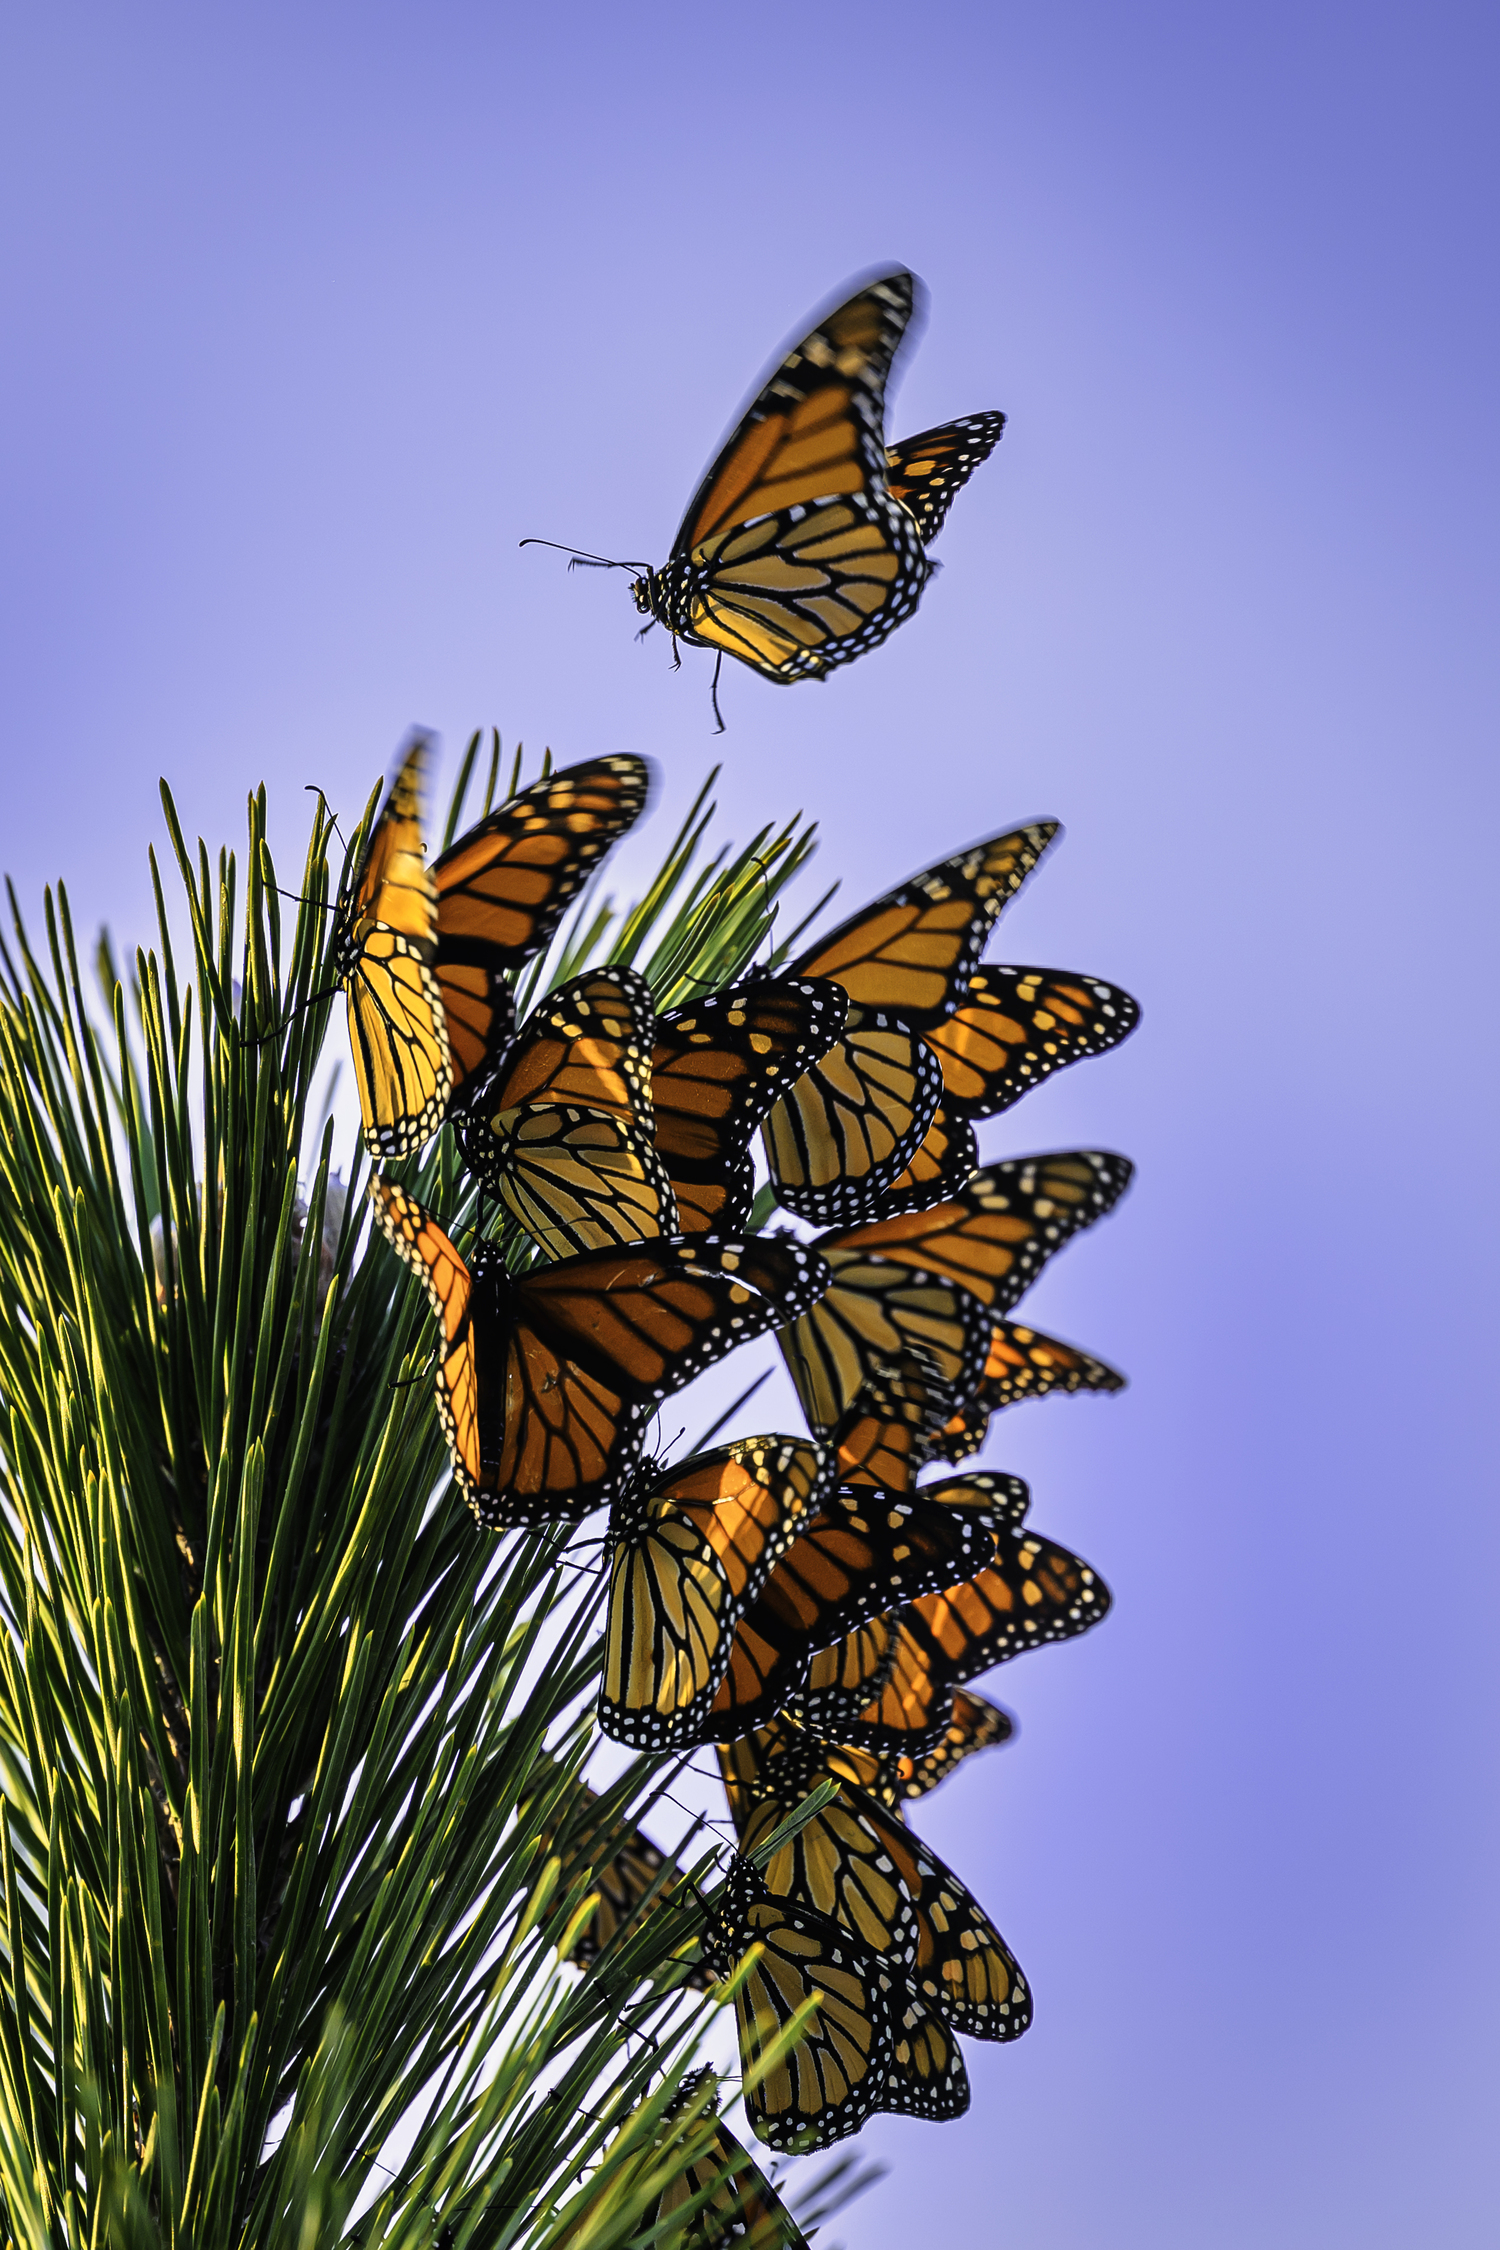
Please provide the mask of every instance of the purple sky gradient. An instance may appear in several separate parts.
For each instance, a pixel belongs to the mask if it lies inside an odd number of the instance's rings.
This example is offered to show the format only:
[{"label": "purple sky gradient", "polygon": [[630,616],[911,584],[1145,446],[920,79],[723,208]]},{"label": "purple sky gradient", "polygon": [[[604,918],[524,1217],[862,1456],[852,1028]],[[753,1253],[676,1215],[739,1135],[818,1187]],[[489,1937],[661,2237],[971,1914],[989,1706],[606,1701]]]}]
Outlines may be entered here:
[{"label": "purple sky gradient", "polygon": [[[1082,1141],[1128,1150],[1142,1173],[1122,1212],[1058,1261],[1025,1309],[1131,1372],[1126,1398],[1023,1408],[999,1426],[988,1458],[1032,1478],[1035,1521],[1094,1560],[1118,1598],[1101,1632],[995,1675],[1022,1739],[964,1772],[917,1817],[1008,1934],[1038,1990],[1037,2026],[1014,2051],[968,2045],[975,2107],[960,2125],[879,2124],[860,2142],[894,2170],[836,2229],[855,2250],[949,2240],[1027,2250],[1462,2250],[1494,2243],[1497,1962],[1493,1115],[1496,637],[1495,15],[1472,7],[1102,5],[746,10],[355,6],[111,9],[56,3],[0,22],[5,860],[29,904],[61,872],[84,922],[143,937],[157,774],[171,778],[190,833],[239,840],[246,787],[265,777],[286,849],[302,838],[308,780],[353,810],[416,719],[458,744],[482,722],[571,758],[632,748],[663,772],[653,844],[716,756],[730,834],[805,805],[848,905],[1008,818],[1058,813],[1070,834],[1007,919],[996,953],[1107,974],[1139,994],[1146,1024],[1121,1054],[1063,1076],[985,1132],[985,1156]],[[727,737],[711,738],[706,659],[636,642],[625,582],[516,545],[527,532],[660,561],[711,446],[769,354],[848,274],[894,259],[925,276],[932,316],[895,399],[894,432],[997,404],[1012,417],[1001,449],[956,506],[920,616],[832,684],[780,691],[727,667]]]}]

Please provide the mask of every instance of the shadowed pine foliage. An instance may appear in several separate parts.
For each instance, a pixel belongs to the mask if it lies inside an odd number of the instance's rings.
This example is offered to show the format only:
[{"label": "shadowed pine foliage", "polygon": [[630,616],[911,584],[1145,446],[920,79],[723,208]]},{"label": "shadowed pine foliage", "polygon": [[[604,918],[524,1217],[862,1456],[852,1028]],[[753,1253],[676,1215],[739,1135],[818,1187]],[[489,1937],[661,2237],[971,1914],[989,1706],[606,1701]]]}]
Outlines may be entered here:
[{"label": "shadowed pine foliage", "polygon": [[[563,1560],[564,1534],[481,1535],[451,1487],[430,1384],[430,1317],[420,1288],[366,1227],[359,1148],[338,1177],[323,1055],[344,1045],[329,956],[330,819],[319,806],[295,905],[277,890],[262,791],[250,799],[247,858],[189,849],[163,789],[174,868],[151,865],[159,938],[123,981],[100,943],[104,1014],[88,996],[66,894],[47,892],[38,935],[16,909],[0,983],[0,2239],[31,2250],[334,2244],[606,2250],[634,2239],[642,2211],[710,2145],[706,2092],[674,2105],[707,2004],[687,1987],[700,1922],[690,1892],[643,1918],[580,1972],[564,1960],[591,1915],[594,1862],[661,1764],[644,1758],[591,1806],[580,1788],[597,1667],[598,1577]],[[779,889],[812,847],[796,823],[705,865],[706,789],[639,904],[618,913],[596,880],[521,1001],[599,957],[636,962],[664,1006],[726,981],[769,939]],[[456,1226],[470,1213],[447,1137],[400,1175]],[[452,838],[479,744],[474,738],[446,827]],[[374,799],[342,868],[356,866]]]}]

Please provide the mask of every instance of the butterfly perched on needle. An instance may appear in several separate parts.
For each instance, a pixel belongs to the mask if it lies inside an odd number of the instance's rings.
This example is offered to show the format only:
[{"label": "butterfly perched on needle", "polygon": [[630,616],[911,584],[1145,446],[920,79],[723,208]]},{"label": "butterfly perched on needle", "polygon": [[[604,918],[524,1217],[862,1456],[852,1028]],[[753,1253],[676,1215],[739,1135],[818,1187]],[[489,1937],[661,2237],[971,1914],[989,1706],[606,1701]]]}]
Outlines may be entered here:
[{"label": "butterfly perched on needle", "polygon": [[395,1158],[414,1153],[440,1129],[451,1095],[454,1069],[441,991],[434,970],[437,947],[437,903],[433,875],[424,862],[423,798],[433,738],[419,733],[410,738],[355,873],[336,910],[331,940],[334,972],[346,995],[349,1033],[366,1146],[375,1156]]},{"label": "butterfly perched on needle", "polygon": [[785,1237],[664,1239],[602,1250],[510,1275],[496,1246],[477,1242],[467,1263],[434,1218],[406,1191],[378,1177],[369,1188],[377,1221],[399,1255],[419,1274],[441,1327],[436,1400],[456,1479],[481,1525],[503,1529],[579,1520],[612,1495],[639,1453],[642,1430],[661,1401],[728,1353],[815,1302],[828,1278],[817,1255]]},{"label": "butterfly perched on needle", "polygon": [[[847,2137],[878,2111],[937,2119],[962,2115],[970,2093],[961,2056],[946,2024],[903,1973],[838,1921],[800,1903],[773,1898],[749,1856],[736,1856],[704,1938],[705,1956],[725,1975],[742,1964],[734,1996],[747,2113],[757,2137],[781,2152],[804,2153]],[[795,2018],[810,2005],[809,2020],[794,2034]]]},{"label": "butterfly perched on needle", "polygon": [[837,1782],[837,1795],[764,1861],[763,1880],[770,1897],[817,1911],[856,1933],[875,1953],[900,1966],[923,1998],[955,2029],[981,2039],[1007,2041],[1022,2035],[1031,2021],[1031,1998],[1024,1976],[1004,1940],[953,1872],[908,1830],[898,1811],[849,1777],[847,1756],[807,1735],[784,1715],[771,1726],[719,1750],[721,1771],[742,1851],[756,1853],[809,1792],[828,1779]]},{"label": "butterfly perched on needle", "polygon": [[624,1483],[614,1502],[608,1539],[609,1588],[598,1712],[601,1728],[616,1740],[649,1751],[677,1750],[700,1742],[720,1683],[729,1665],[736,1626],[807,1518],[819,1515],[832,1480],[832,1457],[809,1440],[763,1436],[740,1440],[665,1468],[644,1462]]},{"label": "butterfly perched on needle", "polygon": [[[985,1564],[993,1552],[993,1511],[987,1498],[968,1509],[934,1502],[924,1493],[896,1495],[867,1488],[825,1491],[816,1512],[803,1517],[754,1598],[744,1604],[731,1633],[728,1660],[700,1729],[700,1739],[726,1740],[748,1732],[796,1697],[814,1675],[823,1682],[820,1652],[837,1644],[894,1603],[960,1582]],[[870,1699],[867,1687],[852,1707],[858,1710]]]},{"label": "butterfly perched on needle", "polygon": [[937,863],[866,905],[802,953],[790,974],[832,981],[849,996],[844,1033],[768,1114],[763,1137],[771,1181],[783,1206],[821,1225],[849,1223],[890,1208],[892,1196],[930,1201],[964,1179],[977,1161],[972,1131],[945,1095],[945,1070],[933,1035],[953,1017],[969,989],[988,935],[999,916],[1059,834],[1057,822],[1041,821],[997,833]]},{"label": "butterfly perched on needle", "polygon": [[986,1364],[992,1321],[1015,1303],[1057,1248],[1112,1209],[1134,1170],[1124,1157],[1100,1151],[1064,1151],[991,1165],[975,1172],[960,1193],[931,1207],[815,1238],[815,1246],[832,1270],[832,1285],[812,1312],[788,1325],[778,1339],[814,1434],[825,1436],[837,1426],[865,1385],[911,1351],[961,1403],[973,1395]]},{"label": "butterfly perched on needle", "polygon": [[891,370],[918,303],[919,285],[910,271],[896,269],[876,275],[819,317],[764,381],[710,466],[683,517],[666,565],[641,568],[630,587],[639,611],[678,640],[730,655],[779,684],[821,676],[873,648],[914,612],[933,567],[926,553],[956,494],[1000,439],[1005,417],[996,412],[973,415],[888,446],[884,433],[885,395]]},{"label": "butterfly perched on needle", "polygon": [[[712,2119],[712,2138],[702,2153],[685,2164],[639,2218],[635,2233],[673,2245],[679,2250],[803,2250],[811,2250],[807,2238],[769,2181],[709,2106],[707,2116]],[[693,2104],[713,2081],[713,2073],[705,2071],[684,2077],[677,2100],[666,2113],[668,2121]],[[675,2230],[669,2223],[678,2212],[684,2214]]]},{"label": "butterfly perched on needle", "polygon": [[548,945],[566,909],[612,844],[636,821],[648,800],[649,768],[641,758],[621,753],[554,770],[506,800],[457,839],[430,869],[437,910],[434,967],[453,1060],[453,1109],[462,1109],[482,1086],[513,1029],[513,978]]},{"label": "butterfly perched on needle", "polygon": [[501,1201],[549,1258],[679,1232],[675,1198],[655,1146],[650,1063],[655,1015],[648,985],[630,968],[602,966],[547,993],[457,1121],[457,1136],[468,1167]]},{"label": "butterfly perched on needle", "polygon": [[[535,1832],[543,1857],[557,1856],[561,1868],[560,1895],[564,1902],[581,1889],[597,1898],[591,1915],[578,1927],[570,1903],[563,1904],[572,1931],[567,1958],[585,1967],[633,1934],[642,1921],[661,1907],[681,1904],[680,1872],[676,1864],[639,1827],[618,1817],[613,1808],[620,1793],[618,1786],[604,1798],[582,1781],[564,1781],[547,1774],[539,1795],[544,1806]],[[710,1976],[699,1960],[683,1963],[682,1982],[691,1988],[706,1989]],[[533,1824],[537,1821],[537,1798],[522,1799]],[[697,1931],[688,1923],[681,1932],[684,1946],[692,1945]]]}]

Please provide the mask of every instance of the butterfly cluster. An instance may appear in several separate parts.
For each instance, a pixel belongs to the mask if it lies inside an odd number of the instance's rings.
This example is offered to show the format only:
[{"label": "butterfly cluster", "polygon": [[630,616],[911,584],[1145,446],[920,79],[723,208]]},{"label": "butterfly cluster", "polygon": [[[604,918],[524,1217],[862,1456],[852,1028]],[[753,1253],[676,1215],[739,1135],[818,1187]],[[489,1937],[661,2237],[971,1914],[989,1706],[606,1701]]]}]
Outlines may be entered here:
[{"label": "butterfly cluster", "polygon": [[[749,2114],[758,2136],[784,2151],[837,2141],[878,2110],[951,2118],[969,2101],[958,2035],[1009,2041],[1030,2022],[1030,1991],[1010,1949],[963,1884],[906,1826],[905,1810],[973,1752],[1008,1738],[1012,1721],[967,1684],[1029,1648],[1084,1633],[1108,1612],[1109,1592],[1088,1563],[1030,1525],[1026,1485],[1000,1472],[953,1472],[982,1447],[996,1411],[1054,1391],[1115,1391],[1123,1379],[1100,1359],[1016,1320],[1018,1301],[1055,1251],[1114,1207],[1132,1167],[1110,1152],[1071,1150],[980,1164],[975,1130],[1053,1072],[1117,1044],[1138,1020],[1130,996],[1093,976],[980,961],[992,928],[1057,834],[1045,821],[991,836],[876,899],[791,963],[659,1016],[643,978],[605,963],[551,988],[516,1022],[512,986],[600,855],[642,809],[647,775],[637,760],[615,757],[551,774],[491,815],[428,868],[420,850],[420,743],[394,785],[336,933],[369,1143],[379,1154],[407,1154],[447,1121],[480,1194],[505,1212],[509,1254],[481,1231],[466,1257],[407,1190],[384,1176],[372,1184],[378,1224],[425,1283],[439,1327],[436,1392],[456,1482],[484,1527],[575,1524],[608,1505],[599,1726],[634,1750],[679,1757],[713,1746],[738,1844],[704,1937],[705,1975],[742,1967],[735,1991]],[[663,1399],[741,1343],[774,1332],[802,1405],[807,1433],[746,1436],[675,1462],[647,1451],[647,1427]],[[624,1835],[579,1954],[597,1951],[664,1892],[664,1859],[641,1835]],[[778,1205],[815,1234],[752,1230],[760,1174]]]}]

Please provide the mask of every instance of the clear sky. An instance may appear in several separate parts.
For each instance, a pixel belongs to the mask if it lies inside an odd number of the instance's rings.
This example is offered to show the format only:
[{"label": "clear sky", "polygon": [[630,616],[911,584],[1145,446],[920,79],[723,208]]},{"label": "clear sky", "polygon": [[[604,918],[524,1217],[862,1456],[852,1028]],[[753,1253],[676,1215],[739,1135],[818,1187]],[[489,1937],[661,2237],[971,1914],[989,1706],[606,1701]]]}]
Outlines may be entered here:
[{"label": "clear sky", "polygon": [[[1496,17],[1478,6],[1104,4],[731,9],[495,5],[53,5],[0,18],[0,568],[7,745],[0,854],[28,899],[62,873],[84,921],[142,935],[157,774],[171,778],[191,832],[237,839],[246,787],[265,777],[290,845],[312,780],[355,807],[413,720],[457,743],[482,722],[571,758],[630,748],[657,760],[669,811],[719,755],[730,833],[804,805],[850,904],[1009,818],[1057,813],[1069,836],[1004,924],[999,955],[1108,974],[1142,998],[1143,1031],[986,1129],[986,1156],[1082,1141],[1126,1149],[1142,1171],[1121,1213],[1062,1257],[1027,1310],[1131,1372],[1125,1398],[1024,1407],[999,1425],[988,1458],[1033,1480],[1035,1521],[1094,1560],[1118,1599],[1102,1631],[995,1676],[1021,1740],[962,1773],[918,1818],[1006,1930],[1038,1991],[1037,2026],[1013,2051],[969,2045],[975,2107],[953,2127],[890,2121],[863,2138],[894,2170],[837,2228],[854,2250],[949,2240],[1037,2250],[1466,2250],[1495,2242],[1496,1977],[1495,1028]],[[706,660],[637,643],[626,584],[516,544],[527,532],[659,561],[709,449],[771,351],[849,274],[899,259],[926,277],[932,316],[894,403],[893,430],[1000,405],[1008,434],[954,511],[920,616],[830,685],[777,690],[729,668],[726,738],[711,739]]]}]

